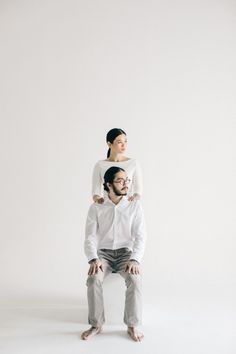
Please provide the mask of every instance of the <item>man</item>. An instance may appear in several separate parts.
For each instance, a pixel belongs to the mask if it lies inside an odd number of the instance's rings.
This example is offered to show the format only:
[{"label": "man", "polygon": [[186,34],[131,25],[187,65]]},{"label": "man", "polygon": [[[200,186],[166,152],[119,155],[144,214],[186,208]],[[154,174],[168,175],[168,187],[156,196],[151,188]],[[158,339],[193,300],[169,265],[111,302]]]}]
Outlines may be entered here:
[{"label": "man", "polygon": [[104,188],[108,193],[106,196],[103,204],[94,203],[90,206],[86,222],[86,229],[84,245],[84,249],[90,265],[87,281],[88,311],[88,320],[91,328],[81,334],[81,338],[85,340],[101,332],[103,323],[105,322],[103,299],[102,284],[105,277],[112,272],[118,272],[125,280],[126,288],[126,292],[124,316],[124,321],[127,326],[127,332],[134,341],[141,341],[144,335],[138,331],[136,327],[142,323],[141,317],[142,313],[141,288],[141,273],[140,264],[144,251],[146,235],[145,226],[145,222],[140,200],[128,201],[127,194],[129,180],[123,168],[113,166],[107,170],[104,176]]}]

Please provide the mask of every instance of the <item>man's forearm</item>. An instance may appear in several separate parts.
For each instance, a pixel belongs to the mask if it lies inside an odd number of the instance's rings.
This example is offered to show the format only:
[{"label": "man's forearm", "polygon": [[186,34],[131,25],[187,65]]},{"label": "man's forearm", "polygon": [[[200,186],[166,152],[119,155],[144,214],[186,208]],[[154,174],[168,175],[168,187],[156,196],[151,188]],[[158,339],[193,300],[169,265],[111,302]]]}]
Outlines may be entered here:
[{"label": "man's forearm", "polygon": [[86,222],[85,235],[84,246],[84,250],[88,260],[89,261],[95,258],[98,258],[97,251],[97,224],[96,207],[93,203],[90,207],[87,218]]}]

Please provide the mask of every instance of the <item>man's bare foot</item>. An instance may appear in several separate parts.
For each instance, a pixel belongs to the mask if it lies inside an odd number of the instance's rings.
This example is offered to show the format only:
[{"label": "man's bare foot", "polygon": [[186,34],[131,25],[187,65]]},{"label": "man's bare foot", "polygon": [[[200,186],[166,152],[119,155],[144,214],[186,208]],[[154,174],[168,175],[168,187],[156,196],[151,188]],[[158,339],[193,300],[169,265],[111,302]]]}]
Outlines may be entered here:
[{"label": "man's bare foot", "polygon": [[81,334],[81,338],[84,340],[86,340],[95,335],[100,333],[102,329],[102,327],[96,327],[92,326],[92,327],[85,331]]},{"label": "man's bare foot", "polygon": [[128,328],[127,332],[134,341],[142,341],[142,340],[144,337],[143,333],[136,331],[138,330],[134,327],[128,327]]}]

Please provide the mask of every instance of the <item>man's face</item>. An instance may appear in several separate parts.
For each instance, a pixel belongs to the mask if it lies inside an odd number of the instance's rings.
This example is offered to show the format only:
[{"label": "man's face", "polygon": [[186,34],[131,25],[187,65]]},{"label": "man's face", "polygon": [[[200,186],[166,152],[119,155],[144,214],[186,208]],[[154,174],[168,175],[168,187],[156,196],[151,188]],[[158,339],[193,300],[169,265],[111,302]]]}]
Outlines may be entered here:
[{"label": "man's face", "polygon": [[111,188],[112,188],[114,193],[118,196],[120,196],[127,195],[128,189],[128,183],[123,183],[128,181],[128,178],[125,172],[123,171],[118,171],[120,172],[116,173],[115,177],[112,184],[111,183]]}]

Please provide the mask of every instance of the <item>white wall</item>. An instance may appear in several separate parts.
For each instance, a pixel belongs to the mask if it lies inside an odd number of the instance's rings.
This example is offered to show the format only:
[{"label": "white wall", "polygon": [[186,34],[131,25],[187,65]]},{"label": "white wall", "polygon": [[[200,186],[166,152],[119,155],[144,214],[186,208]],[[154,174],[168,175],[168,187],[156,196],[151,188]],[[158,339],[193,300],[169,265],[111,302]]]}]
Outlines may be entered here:
[{"label": "white wall", "polygon": [[215,293],[220,289],[230,296],[235,282],[235,224],[234,220],[235,184],[233,178],[233,155],[235,151],[235,84],[236,80],[235,3],[227,0],[217,1],[104,0],[78,1],[8,1],[0,2],[1,76],[0,84],[1,204],[1,233],[0,262],[1,299],[3,305],[29,305],[32,301],[37,304],[64,305],[86,304],[86,274],[88,266],[83,251],[84,227],[87,211],[91,201],[91,176],[93,166],[98,159],[105,158],[107,149],[105,139],[107,130],[119,126],[128,133],[128,156],[138,158],[144,173],[144,193],[143,202],[148,230],[147,248],[143,262],[145,293],[147,297],[171,293],[204,296]]}]

